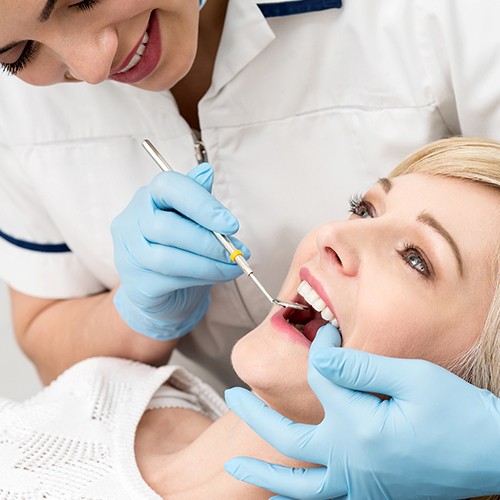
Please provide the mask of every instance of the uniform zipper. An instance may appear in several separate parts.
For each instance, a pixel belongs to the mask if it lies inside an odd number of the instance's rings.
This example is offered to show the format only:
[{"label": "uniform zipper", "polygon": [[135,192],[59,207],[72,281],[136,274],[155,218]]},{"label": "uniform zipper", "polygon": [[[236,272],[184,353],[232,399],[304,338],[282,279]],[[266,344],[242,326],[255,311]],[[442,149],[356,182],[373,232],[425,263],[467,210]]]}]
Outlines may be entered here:
[{"label": "uniform zipper", "polygon": [[[206,162],[208,162],[208,154],[205,146],[202,140],[193,133],[194,147],[195,156],[198,163],[199,164]],[[236,293],[239,299],[240,305],[242,306],[254,328],[258,325],[257,321],[255,320],[246,304],[237,281],[234,280],[226,286],[233,286]]]},{"label": "uniform zipper", "polygon": [[202,140],[200,139],[195,139],[194,144],[194,146],[195,156],[198,163],[199,164],[203,163],[208,162],[208,154],[204,144]]}]

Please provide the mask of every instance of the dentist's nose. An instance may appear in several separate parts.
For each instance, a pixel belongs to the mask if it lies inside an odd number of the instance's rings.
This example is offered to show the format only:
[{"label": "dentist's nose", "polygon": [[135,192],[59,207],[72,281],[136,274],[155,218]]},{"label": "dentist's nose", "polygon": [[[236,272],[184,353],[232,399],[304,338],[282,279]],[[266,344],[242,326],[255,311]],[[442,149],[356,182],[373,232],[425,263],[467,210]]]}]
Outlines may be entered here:
[{"label": "dentist's nose", "polygon": [[352,221],[343,221],[339,222],[333,222],[323,226],[317,237],[317,244],[319,249],[320,261],[326,265],[334,266],[344,275],[352,277],[357,275],[360,264],[360,247],[361,241]]},{"label": "dentist's nose", "polygon": [[65,78],[71,80],[83,81],[90,84],[99,84],[106,80],[109,76],[118,45],[116,34],[112,30],[107,30],[97,34],[89,34],[78,39],[73,46],[70,43],[64,50],[61,55],[63,61],[66,67]]}]

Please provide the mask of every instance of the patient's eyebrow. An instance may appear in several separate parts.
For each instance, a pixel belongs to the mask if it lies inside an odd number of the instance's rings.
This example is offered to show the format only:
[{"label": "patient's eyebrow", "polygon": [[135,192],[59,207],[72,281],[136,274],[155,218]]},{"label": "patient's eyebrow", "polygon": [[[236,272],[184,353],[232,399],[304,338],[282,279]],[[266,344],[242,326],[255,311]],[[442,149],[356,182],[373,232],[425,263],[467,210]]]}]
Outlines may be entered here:
[{"label": "patient's eyebrow", "polygon": [[446,240],[450,246],[454,254],[457,261],[460,276],[463,277],[463,262],[458,246],[453,238],[447,230],[431,215],[423,211],[417,217],[417,221],[421,222],[427,225],[432,228]]},{"label": "patient's eyebrow", "polygon": [[383,178],[379,178],[377,182],[383,189],[386,194],[392,189],[392,183],[388,178],[382,177]]}]

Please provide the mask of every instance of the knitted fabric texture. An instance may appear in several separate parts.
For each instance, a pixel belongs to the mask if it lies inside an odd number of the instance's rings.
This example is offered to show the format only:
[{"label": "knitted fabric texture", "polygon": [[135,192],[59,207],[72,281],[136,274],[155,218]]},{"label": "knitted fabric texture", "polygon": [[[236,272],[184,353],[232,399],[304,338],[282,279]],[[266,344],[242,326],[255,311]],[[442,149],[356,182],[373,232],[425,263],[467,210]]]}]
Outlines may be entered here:
[{"label": "knitted fabric texture", "polygon": [[[71,368],[36,396],[21,404],[0,399],[0,500],[36,500],[40,499],[75,500],[144,500],[161,498],[143,480],[137,467],[134,454],[134,437],[137,426],[144,412],[158,393],[154,407],[177,407],[193,409],[214,420],[227,411],[227,407],[213,389],[180,367],[168,366],[157,368],[126,360],[111,358],[95,358],[81,362]],[[168,380],[173,387],[161,386]]]}]

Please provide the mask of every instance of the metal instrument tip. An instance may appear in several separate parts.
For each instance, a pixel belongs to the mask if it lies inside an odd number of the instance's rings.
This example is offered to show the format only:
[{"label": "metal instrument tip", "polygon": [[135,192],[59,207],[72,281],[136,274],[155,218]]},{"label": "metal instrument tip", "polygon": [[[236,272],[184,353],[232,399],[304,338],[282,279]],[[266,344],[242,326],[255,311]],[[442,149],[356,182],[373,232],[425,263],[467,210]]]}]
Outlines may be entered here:
[{"label": "metal instrument tip", "polygon": [[284,308],[290,308],[298,310],[306,310],[310,307],[307,305],[282,301],[278,299],[273,299],[273,303],[280,306]]}]

